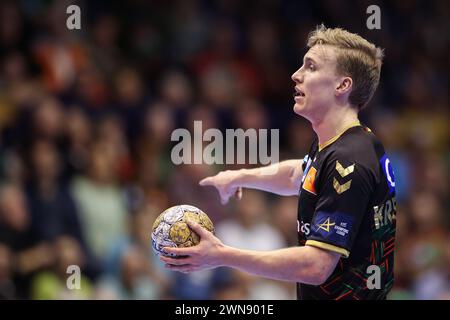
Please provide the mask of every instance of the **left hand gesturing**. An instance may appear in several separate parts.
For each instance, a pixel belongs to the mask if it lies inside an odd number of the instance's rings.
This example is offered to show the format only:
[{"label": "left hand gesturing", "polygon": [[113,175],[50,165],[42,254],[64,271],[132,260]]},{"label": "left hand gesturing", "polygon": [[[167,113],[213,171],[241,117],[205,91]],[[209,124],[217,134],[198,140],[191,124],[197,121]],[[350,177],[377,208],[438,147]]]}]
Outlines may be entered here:
[{"label": "left hand gesturing", "polygon": [[200,236],[200,241],[198,245],[184,248],[180,248],[164,247],[162,250],[168,253],[175,254],[182,257],[176,258],[164,256],[160,256],[160,260],[165,263],[165,267],[171,270],[178,271],[185,273],[188,273],[221,266],[221,259],[223,250],[225,247],[221,241],[210,232],[194,222],[188,221],[189,227]]}]

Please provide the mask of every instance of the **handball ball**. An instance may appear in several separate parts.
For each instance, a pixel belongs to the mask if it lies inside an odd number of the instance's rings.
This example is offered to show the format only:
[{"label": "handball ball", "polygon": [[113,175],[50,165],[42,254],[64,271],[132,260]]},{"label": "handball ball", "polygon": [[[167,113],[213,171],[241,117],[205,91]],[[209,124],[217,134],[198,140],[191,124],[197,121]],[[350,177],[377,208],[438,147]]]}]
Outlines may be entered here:
[{"label": "handball ball", "polygon": [[198,235],[188,227],[187,221],[194,221],[210,232],[214,233],[214,227],[212,222],[208,216],[202,211],[194,206],[186,205],[179,205],[167,209],[158,216],[153,225],[151,237],[152,239],[152,247],[158,255],[175,256],[174,254],[169,254],[162,251],[162,247],[188,247],[197,245],[200,240]]}]

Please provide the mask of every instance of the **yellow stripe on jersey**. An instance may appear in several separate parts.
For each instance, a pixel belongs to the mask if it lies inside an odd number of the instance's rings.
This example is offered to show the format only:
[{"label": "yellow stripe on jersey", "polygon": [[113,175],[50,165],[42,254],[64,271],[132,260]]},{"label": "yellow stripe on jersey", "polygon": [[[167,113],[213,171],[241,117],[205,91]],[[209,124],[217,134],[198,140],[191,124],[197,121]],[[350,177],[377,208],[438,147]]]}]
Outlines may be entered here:
[{"label": "yellow stripe on jersey", "polygon": [[361,125],[359,121],[357,121],[352,123],[347,126],[336,135],[332,138],[325,142],[321,144],[319,144],[319,152],[325,148],[326,147],[330,145],[338,139],[344,132],[353,127]]},{"label": "yellow stripe on jersey", "polygon": [[314,240],[307,240],[305,244],[306,245],[312,246],[331,251],[336,252],[342,255],[347,259],[350,253],[348,250],[342,248],[326,243]]}]

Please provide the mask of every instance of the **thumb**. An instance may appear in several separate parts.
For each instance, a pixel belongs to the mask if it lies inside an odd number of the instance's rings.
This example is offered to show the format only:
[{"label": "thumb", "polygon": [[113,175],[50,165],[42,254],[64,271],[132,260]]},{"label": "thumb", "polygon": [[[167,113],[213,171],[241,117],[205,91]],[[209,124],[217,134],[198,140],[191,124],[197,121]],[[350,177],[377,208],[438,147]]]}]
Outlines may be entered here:
[{"label": "thumb", "polygon": [[188,220],[187,223],[192,230],[200,236],[200,238],[202,238],[207,237],[210,233],[209,231],[204,228],[199,224],[193,221]]}]

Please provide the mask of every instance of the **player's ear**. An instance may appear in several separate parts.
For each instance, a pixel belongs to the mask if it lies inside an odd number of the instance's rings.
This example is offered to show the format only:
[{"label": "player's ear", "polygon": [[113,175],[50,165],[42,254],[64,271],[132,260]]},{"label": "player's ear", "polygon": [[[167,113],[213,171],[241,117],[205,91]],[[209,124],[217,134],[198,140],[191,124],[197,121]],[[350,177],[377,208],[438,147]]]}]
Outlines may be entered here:
[{"label": "player's ear", "polygon": [[336,88],[336,95],[339,95],[348,94],[351,92],[353,83],[352,79],[350,77],[346,76],[347,77],[342,77],[338,80],[340,80]]}]

